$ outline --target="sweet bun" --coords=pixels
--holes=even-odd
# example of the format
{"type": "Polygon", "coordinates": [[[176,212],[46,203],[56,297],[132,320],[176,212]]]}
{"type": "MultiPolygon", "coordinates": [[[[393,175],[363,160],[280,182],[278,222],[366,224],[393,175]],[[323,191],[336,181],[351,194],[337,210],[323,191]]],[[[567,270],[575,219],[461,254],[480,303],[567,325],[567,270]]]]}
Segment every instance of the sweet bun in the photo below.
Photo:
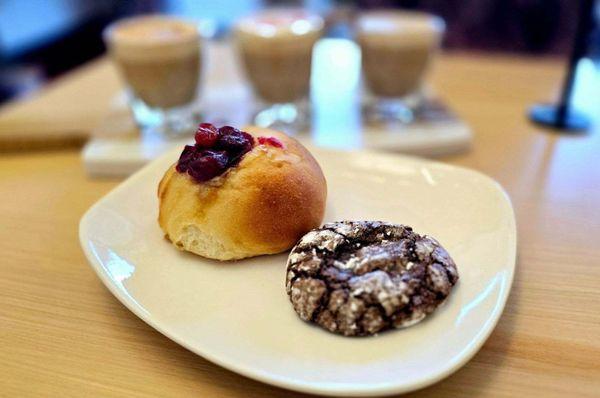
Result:
{"type": "Polygon", "coordinates": [[[158,187],[159,207],[158,221],[167,238],[178,248],[206,257],[219,260],[231,260],[266,254],[278,253],[289,249],[308,231],[319,226],[323,218],[326,198],[326,181],[319,165],[307,149],[294,139],[277,131],[254,127],[248,127],[243,130],[254,137],[254,144],[235,165],[216,177],[200,182],[189,173],[181,172],[176,163],[167,170],[158,187]],[[266,137],[275,137],[274,145],[270,145],[266,137]]]}

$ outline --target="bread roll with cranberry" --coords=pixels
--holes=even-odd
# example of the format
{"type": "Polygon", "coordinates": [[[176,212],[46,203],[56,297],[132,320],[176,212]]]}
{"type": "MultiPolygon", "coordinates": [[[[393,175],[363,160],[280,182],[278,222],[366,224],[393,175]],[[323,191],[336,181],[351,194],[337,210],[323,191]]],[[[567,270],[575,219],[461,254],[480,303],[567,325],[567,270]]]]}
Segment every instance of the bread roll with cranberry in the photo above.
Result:
{"type": "Polygon", "coordinates": [[[228,126],[218,129],[209,124],[201,124],[197,133],[195,146],[186,146],[179,160],[167,170],[158,187],[159,207],[158,221],[167,238],[178,248],[212,259],[229,260],[282,252],[292,247],[302,235],[321,224],[324,213],[326,198],[326,181],[319,165],[307,149],[294,139],[280,132],[250,126],[243,132],[228,126]]]}

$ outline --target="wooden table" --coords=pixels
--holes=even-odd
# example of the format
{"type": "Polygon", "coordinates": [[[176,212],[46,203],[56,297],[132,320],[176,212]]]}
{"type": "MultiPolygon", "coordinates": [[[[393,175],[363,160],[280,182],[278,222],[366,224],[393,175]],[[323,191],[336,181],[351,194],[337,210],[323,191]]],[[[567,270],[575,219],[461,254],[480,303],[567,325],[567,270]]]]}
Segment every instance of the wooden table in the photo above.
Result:
{"type": "MultiPolygon", "coordinates": [[[[477,136],[472,152],[442,160],[480,170],[498,180],[508,190],[516,211],[519,233],[518,264],[512,291],[502,319],[481,351],[463,368],[444,381],[414,394],[420,396],[549,397],[553,396],[600,396],[600,130],[587,135],[562,135],[537,128],[527,122],[524,111],[534,101],[553,98],[561,84],[562,64],[559,60],[456,54],[443,56],[433,76],[433,86],[472,126],[477,136]]],[[[0,154],[0,298],[0,396],[15,397],[42,396],[197,396],[242,397],[301,396],[244,378],[208,362],[162,336],[133,315],[109,293],[86,262],[78,242],[78,221],[87,208],[119,182],[110,180],[90,181],[84,175],[77,150],[0,154]]],[[[53,86],[50,95],[62,121],[71,113],[79,126],[92,126],[118,85],[114,72],[103,60],[53,86]],[[70,87],[63,95],[61,85],[70,87]]],[[[34,118],[41,99],[11,106],[11,117],[34,118]]],[[[0,128],[5,121],[0,112],[0,128]]]]}

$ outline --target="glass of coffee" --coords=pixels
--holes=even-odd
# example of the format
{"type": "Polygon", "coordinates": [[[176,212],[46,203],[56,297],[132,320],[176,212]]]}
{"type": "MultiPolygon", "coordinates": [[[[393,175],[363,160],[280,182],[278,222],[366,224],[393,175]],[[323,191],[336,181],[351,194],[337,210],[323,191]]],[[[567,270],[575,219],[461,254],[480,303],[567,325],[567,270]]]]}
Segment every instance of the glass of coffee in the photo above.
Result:
{"type": "Polygon", "coordinates": [[[427,69],[438,50],[445,30],[445,23],[441,18],[427,13],[388,10],[364,12],[358,18],[356,24],[356,37],[361,48],[362,66],[364,80],[372,96],[365,104],[365,117],[371,121],[397,121],[409,124],[413,119],[415,110],[422,100],[421,85],[427,69]]]}
{"type": "Polygon", "coordinates": [[[312,55],[313,46],[322,34],[324,27],[323,18],[300,9],[272,9],[241,19],[235,26],[235,39],[240,57],[247,76],[253,87],[255,93],[260,101],[259,108],[254,117],[254,123],[267,127],[275,127],[291,132],[302,130],[307,127],[309,120],[309,108],[308,97],[310,88],[312,55]]]}
{"type": "Polygon", "coordinates": [[[166,16],[139,16],[118,21],[105,30],[104,38],[110,53],[126,85],[130,98],[130,104],[135,119],[142,131],[155,130],[159,133],[168,136],[175,136],[192,132],[199,118],[196,102],[202,63],[201,58],[202,42],[197,23],[166,16]]]}

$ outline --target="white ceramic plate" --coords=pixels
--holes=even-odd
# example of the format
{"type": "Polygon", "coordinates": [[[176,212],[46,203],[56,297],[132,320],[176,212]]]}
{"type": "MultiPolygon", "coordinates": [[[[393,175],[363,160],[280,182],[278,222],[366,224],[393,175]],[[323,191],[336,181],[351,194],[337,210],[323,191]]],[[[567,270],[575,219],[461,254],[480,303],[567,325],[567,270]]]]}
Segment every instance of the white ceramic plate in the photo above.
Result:
{"type": "Polygon", "coordinates": [[[423,322],[407,329],[388,332],[369,338],[348,338],[335,335],[301,321],[292,308],[284,288],[286,255],[265,256],[231,263],[218,263],[176,250],[164,238],[157,224],[156,186],[164,171],[177,157],[179,151],[170,153],[148,165],[94,205],[80,221],[80,238],[85,254],[103,282],[120,301],[147,323],[174,341],[215,363],[256,380],[299,391],[332,395],[357,396],[406,392],[434,383],[455,371],[474,355],[492,331],[500,316],[510,290],[515,265],[516,245],[515,219],[509,199],[497,182],[477,172],[410,157],[359,152],[336,152],[314,149],[313,153],[323,168],[329,187],[326,221],[349,219],[383,220],[411,225],[416,231],[434,236],[446,247],[457,263],[461,279],[445,304],[423,322]]]}

